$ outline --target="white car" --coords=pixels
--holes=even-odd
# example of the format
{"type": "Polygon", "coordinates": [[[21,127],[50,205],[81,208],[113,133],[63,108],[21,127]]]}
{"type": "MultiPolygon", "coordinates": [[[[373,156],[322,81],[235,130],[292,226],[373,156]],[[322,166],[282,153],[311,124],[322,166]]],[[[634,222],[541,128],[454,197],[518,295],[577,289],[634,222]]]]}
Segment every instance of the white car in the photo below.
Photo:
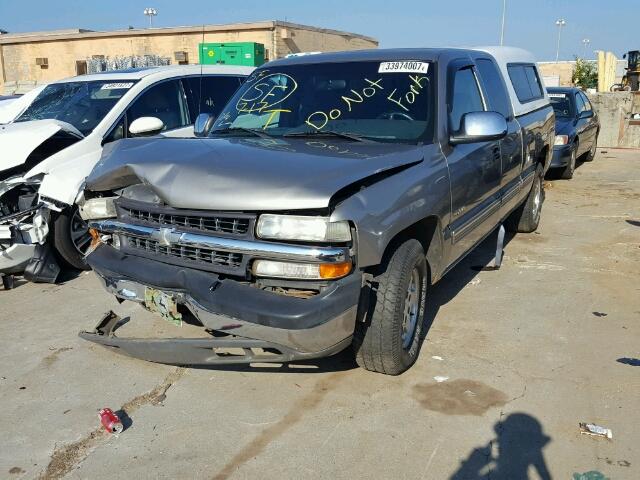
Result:
{"type": "MultiPolygon", "coordinates": [[[[158,134],[174,137],[193,136],[193,123],[200,113],[218,114],[253,68],[237,66],[193,66],[154,67],[106,72],[76,77],[49,84],[37,96],[11,123],[0,125],[0,274],[20,273],[29,263],[28,276],[38,280],[37,263],[50,265],[51,251],[45,244],[48,236],[58,257],[71,266],[80,269],[86,268],[83,255],[90,243],[90,236],[74,205],[85,179],[100,158],[105,145],[126,137],[158,134]]],[[[45,273],[42,279],[52,281],[53,272],[45,273]]]]}

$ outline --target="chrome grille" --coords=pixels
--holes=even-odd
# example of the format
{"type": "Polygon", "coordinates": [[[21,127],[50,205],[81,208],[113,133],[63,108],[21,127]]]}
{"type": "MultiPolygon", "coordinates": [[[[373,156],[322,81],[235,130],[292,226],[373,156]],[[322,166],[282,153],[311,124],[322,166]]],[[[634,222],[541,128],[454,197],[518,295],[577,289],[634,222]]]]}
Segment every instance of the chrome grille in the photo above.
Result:
{"type": "Polygon", "coordinates": [[[173,245],[165,246],[154,240],[137,238],[132,236],[123,235],[122,239],[126,240],[127,246],[131,249],[145,252],[149,254],[154,254],[164,256],[170,259],[175,259],[195,263],[199,266],[218,266],[232,268],[238,268],[242,266],[243,254],[220,251],[206,248],[201,248],[179,245],[173,245]]]}
{"type": "Polygon", "coordinates": [[[174,213],[174,211],[158,212],[147,211],[123,205],[121,208],[125,215],[134,220],[140,221],[161,226],[170,226],[217,233],[222,233],[236,235],[245,235],[249,230],[251,219],[247,217],[208,216],[187,214],[182,214],[174,213]]]}

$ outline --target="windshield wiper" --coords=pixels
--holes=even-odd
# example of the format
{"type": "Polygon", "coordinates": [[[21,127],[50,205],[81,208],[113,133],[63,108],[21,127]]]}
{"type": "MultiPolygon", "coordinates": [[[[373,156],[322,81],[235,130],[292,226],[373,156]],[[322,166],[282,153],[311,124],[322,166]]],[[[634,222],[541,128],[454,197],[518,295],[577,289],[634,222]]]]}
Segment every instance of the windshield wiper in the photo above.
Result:
{"type": "Polygon", "coordinates": [[[260,129],[256,129],[241,127],[232,127],[216,130],[209,132],[212,134],[216,134],[221,133],[221,134],[241,132],[243,133],[247,133],[263,138],[273,138],[273,136],[269,134],[260,129]]]}
{"type": "Polygon", "coordinates": [[[318,130],[316,131],[294,132],[283,135],[283,137],[302,137],[325,136],[333,136],[359,142],[364,142],[367,140],[360,136],[354,134],[329,130],[318,130]]]}

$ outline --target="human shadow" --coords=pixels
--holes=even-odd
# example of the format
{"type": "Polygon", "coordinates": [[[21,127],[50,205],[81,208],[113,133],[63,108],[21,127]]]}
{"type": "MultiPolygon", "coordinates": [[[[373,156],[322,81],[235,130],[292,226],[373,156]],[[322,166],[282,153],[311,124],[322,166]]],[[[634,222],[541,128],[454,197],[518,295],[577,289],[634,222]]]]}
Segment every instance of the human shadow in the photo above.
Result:
{"type": "Polygon", "coordinates": [[[533,468],[541,480],[551,480],[551,475],[544,459],[543,450],[547,444],[551,441],[551,437],[544,434],[542,426],[538,420],[526,413],[513,413],[494,425],[496,437],[483,446],[475,448],[461,464],[458,470],[451,476],[449,480],[479,480],[489,478],[493,480],[529,480],[529,468],[533,468]]]}

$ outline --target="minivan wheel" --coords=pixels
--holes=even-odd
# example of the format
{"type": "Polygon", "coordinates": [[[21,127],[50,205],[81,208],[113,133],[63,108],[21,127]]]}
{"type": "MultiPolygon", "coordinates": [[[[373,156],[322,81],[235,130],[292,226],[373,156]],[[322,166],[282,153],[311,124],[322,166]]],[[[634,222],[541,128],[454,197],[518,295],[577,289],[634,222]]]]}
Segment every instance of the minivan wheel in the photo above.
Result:
{"type": "Polygon", "coordinates": [[[57,215],[52,223],[52,235],[54,248],[62,260],[71,267],[80,270],[89,270],[90,268],[85,261],[84,256],[90,245],[91,239],[86,222],[81,217],[79,213],[78,206],[74,206],[64,210],[57,215]]]}
{"type": "Polygon", "coordinates": [[[511,232],[530,233],[536,230],[539,224],[542,206],[544,201],[543,177],[544,173],[543,166],[538,164],[531,189],[524,203],[512,213],[505,223],[506,228],[511,232]]]}
{"type": "Polygon", "coordinates": [[[423,337],[423,326],[427,286],[428,280],[426,259],[422,245],[416,239],[410,239],[401,244],[385,258],[373,280],[367,317],[364,322],[359,322],[355,328],[353,344],[358,365],[368,370],[391,375],[397,375],[407,370],[417,360],[423,337]]]}

